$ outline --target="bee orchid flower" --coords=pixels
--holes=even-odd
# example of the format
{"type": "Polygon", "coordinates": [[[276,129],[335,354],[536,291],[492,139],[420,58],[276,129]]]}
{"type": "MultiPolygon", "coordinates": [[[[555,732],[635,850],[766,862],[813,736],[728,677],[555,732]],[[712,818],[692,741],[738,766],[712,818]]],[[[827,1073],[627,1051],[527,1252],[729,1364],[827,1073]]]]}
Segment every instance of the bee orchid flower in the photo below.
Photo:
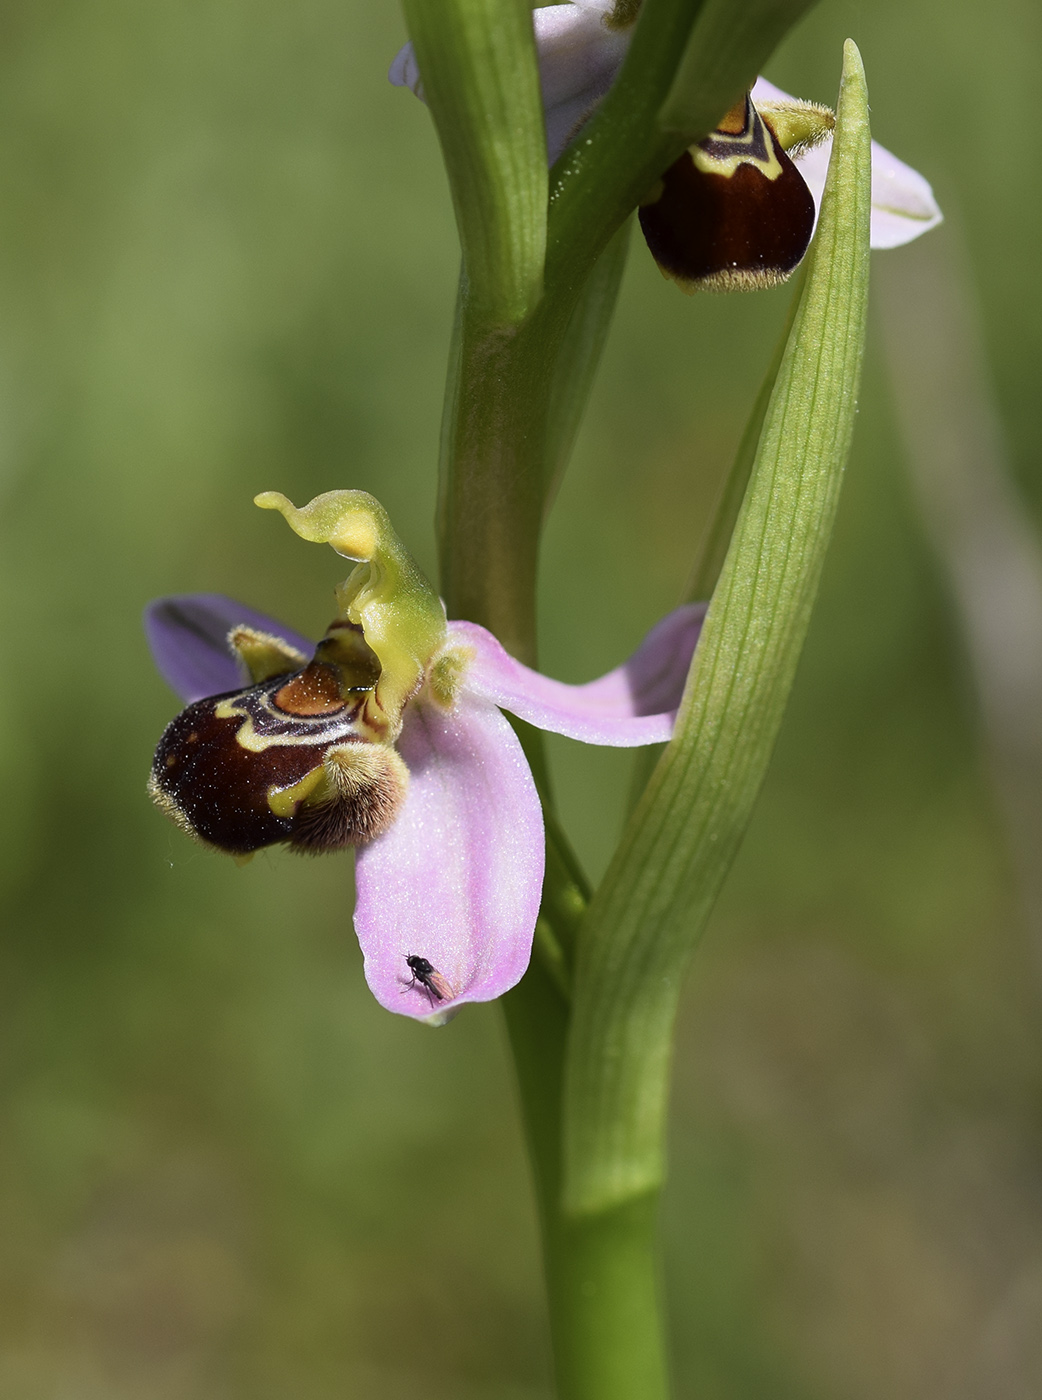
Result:
{"type": "MultiPolygon", "coordinates": [[[[833,115],[826,107],[796,99],[760,77],[747,97],[721,119],[720,128],[679,157],[641,204],[640,220],[647,242],[663,273],[686,291],[752,289],[785,280],[801,260],[814,230],[830,154],[833,115]]],[[[549,162],[553,163],[579,133],[611,86],[625,57],[640,6],[631,0],[577,0],[532,11],[542,91],[549,162]]],[[[927,180],[876,142],[872,143],[871,246],[890,249],[915,239],[943,220],[927,180]]],[[[411,44],[406,44],[392,62],[388,78],[423,98],[422,80],[411,44]]]]}
{"type": "MultiPolygon", "coordinates": [[[[877,142],[871,141],[872,167],[870,239],[873,249],[890,249],[911,242],[942,222],[943,217],[928,181],[919,173],[877,142]]],[[[793,151],[793,159],[814,200],[816,213],[820,206],[832,145],[832,135],[829,131],[815,144],[793,151]]],[[[766,112],[800,102],[760,76],[751,92],[751,99],[758,108],[766,112]]]]}
{"type": "Polygon", "coordinates": [[[188,705],[167,727],[156,752],[149,788],[158,806],[196,839],[241,858],[278,842],[305,853],[357,848],[355,921],[370,989],[386,1009],[438,1024],[462,1003],[494,999],[518,982],[528,963],[543,883],[544,837],[540,800],[520,744],[502,709],[538,727],[588,743],[626,747],[668,740],[706,608],[682,606],[653,628],[629,663],[590,683],[572,686],[547,678],[514,660],[485,628],[463,621],[447,621],[440,601],[394,534],[380,504],[363,492],[327,492],[299,510],[277,492],[257,497],[257,504],[280,510],[297,533],[355,560],[357,568],[337,591],[337,616],[317,646],[282,624],[219,594],[194,594],[157,600],[146,611],[146,629],[159,671],[188,705]]]}

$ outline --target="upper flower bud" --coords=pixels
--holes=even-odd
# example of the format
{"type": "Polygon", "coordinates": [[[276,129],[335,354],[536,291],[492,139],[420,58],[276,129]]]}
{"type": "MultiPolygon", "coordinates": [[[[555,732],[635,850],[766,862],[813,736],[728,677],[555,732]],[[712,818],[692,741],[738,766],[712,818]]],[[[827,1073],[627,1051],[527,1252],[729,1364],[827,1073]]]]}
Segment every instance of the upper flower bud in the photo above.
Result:
{"type": "Polygon", "coordinates": [[[687,293],[699,290],[745,290],[771,286],[788,278],[805,255],[815,224],[815,200],[787,150],[805,150],[831,134],[835,119],[829,108],[793,101],[775,105],[770,116],[747,95],[722,119],[712,135],[686,150],[664,174],[638,210],[643,234],[661,271],[687,293]]]}
{"type": "MultiPolygon", "coordinates": [[[[831,143],[828,109],[793,98],[760,77],[752,89],[749,120],[728,113],[718,131],[680,158],[649,194],[643,209],[665,200],[662,208],[640,219],[656,257],[660,248],[670,253],[659,265],[687,291],[697,287],[756,287],[782,279],[806,249],[820,203],[831,143]],[[782,177],[765,178],[773,162],[761,159],[759,175],[748,161],[737,180],[725,188],[716,177],[724,173],[719,165],[703,180],[699,161],[725,138],[736,136],[741,128],[762,147],[760,126],[769,130],[769,141],[781,154],[782,177]],[[707,245],[722,236],[725,248],[752,237],[753,255],[706,257],[707,245]],[[810,192],[810,204],[799,188],[801,180],[810,192]],[[709,265],[708,277],[690,269],[709,265]],[[648,235],[647,224],[665,225],[648,235]],[[693,256],[684,247],[690,237],[693,256]]],[[[578,0],[534,9],[532,16],[543,100],[549,161],[553,163],[579,134],[613,84],[627,53],[640,7],[639,0],[578,0]]],[[[941,213],[925,178],[873,141],[871,243],[873,248],[892,248],[915,239],[941,221],[941,213]]],[[[423,97],[422,81],[411,44],[406,44],[390,66],[389,79],[423,97]]]]}

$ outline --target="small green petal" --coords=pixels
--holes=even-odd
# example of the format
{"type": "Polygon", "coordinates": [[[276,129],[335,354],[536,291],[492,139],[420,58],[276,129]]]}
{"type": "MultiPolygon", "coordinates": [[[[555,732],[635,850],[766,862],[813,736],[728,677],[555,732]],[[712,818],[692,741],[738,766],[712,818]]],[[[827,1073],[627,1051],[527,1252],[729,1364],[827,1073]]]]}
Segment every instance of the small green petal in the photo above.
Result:
{"type": "Polygon", "coordinates": [[[446,632],[445,610],[436,593],[395,533],[385,510],[373,496],[358,490],[325,492],[303,507],[297,508],[280,492],[263,492],[254,499],[260,508],[278,510],[298,535],[311,542],[330,544],[341,555],[358,563],[356,568],[336,592],[339,618],[362,628],[366,642],[380,662],[381,671],[375,697],[395,736],[400,725],[403,705],[421,684],[430,660],[444,643],[446,632]]]}
{"type": "Polygon", "coordinates": [[[828,108],[816,103],[756,101],[756,107],[761,115],[767,118],[779,143],[785,151],[794,157],[821,143],[833,132],[835,124],[835,114],[828,108]]]}

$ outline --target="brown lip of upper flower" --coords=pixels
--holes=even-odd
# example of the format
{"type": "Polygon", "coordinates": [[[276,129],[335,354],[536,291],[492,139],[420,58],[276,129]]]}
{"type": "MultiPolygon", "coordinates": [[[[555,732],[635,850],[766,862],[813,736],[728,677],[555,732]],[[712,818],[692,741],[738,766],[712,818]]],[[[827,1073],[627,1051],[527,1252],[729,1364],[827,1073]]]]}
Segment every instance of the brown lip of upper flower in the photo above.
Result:
{"type": "MultiPolygon", "coordinates": [[[[610,88],[625,58],[633,28],[605,22],[615,7],[609,0],[581,0],[577,3],[552,5],[532,11],[542,88],[549,157],[551,164],[576,136],[610,88]]],[[[893,248],[913,240],[941,222],[943,217],[927,179],[873,140],[871,243],[877,249],[893,248]]],[[[791,156],[819,208],[831,143],[828,138],[810,150],[791,150],[791,156]]],[[[422,82],[410,43],[398,52],[388,73],[391,82],[422,96],[422,82]]],[[[801,107],[809,106],[760,77],[751,91],[753,103],[770,119],[770,104],[801,107]]]]}
{"type": "Polygon", "coordinates": [[[814,231],[815,207],[811,193],[779,141],[772,124],[757,111],[748,95],[722,119],[719,128],[702,142],[684,152],[663,175],[651,197],[637,211],[646,242],[660,270],[684,292],[748,290],[770,287],[786,280],[802,260],[814,231]]]}

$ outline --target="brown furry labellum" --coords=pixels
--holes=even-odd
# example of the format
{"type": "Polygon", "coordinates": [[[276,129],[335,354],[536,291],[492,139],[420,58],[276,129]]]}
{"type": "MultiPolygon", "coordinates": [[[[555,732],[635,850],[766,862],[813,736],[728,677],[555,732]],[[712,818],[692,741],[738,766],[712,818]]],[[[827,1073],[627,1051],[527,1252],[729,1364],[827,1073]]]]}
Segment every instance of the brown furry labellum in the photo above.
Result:
{"type": "Polygon", "coordinates": [[[662,272],[687,292],[744,290],[771,286],[786,281],[804,256],[813,231],[815,215],[813,197],[796,167],[779,143],[771,126],[746,96],[706,140],[688,149],[663,175],[651,197],[640,207],[639,218],[646,241],[662,272]]]}
{"type": "Polygon", "coordinates": [[[314,661],[302,671],[270,679],[241,691],[202,699],[187,707],[168,725],[157,747],[148,788],[155,803],[191,835],[225,852],[243,856],[280,841],[301,852],[316,853],[347,847],[374,838],[391,824],[405,794],[409,774],[393,747],[369,739],[360,718],[366,694],[344,696],[337,668],[314,661]]]}

